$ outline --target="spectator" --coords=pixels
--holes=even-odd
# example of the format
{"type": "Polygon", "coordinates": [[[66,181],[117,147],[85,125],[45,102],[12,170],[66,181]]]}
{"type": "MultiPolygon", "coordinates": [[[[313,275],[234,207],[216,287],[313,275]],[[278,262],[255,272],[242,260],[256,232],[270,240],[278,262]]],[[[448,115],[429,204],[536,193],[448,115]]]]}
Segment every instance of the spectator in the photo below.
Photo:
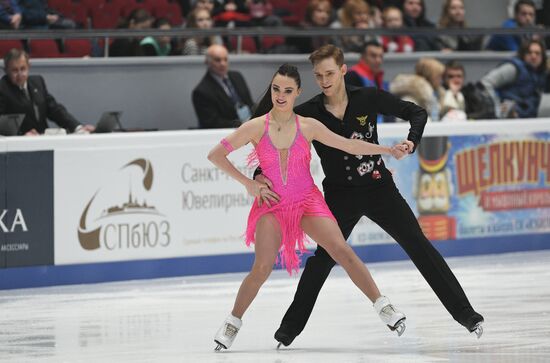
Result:
{"type": "MultiPolygon", "coordinates": [[[[215,44],[223,44],[222,38],[216,34],[212,36],[206,37],[199,36],[185,39],[182,46],[181,55],[196,55],[205,54],[209,46],[215,44]]],[[[188,15],[186,27],[190,29],[211,29],[213,24],[210,12],[207,8],[197,7],[188,15]]]]}
{"type": "Polygon", "coordinates": [[[461,91],[464,85],[465,79],[465,70],[463,65],[457,61],[453,60],[446,63],[443,79],[443,86],[445,90],[443,94],[441,105],[441,110],[442,120],[465,120],[466,118],[465,98],[461,91]]]}
{"type": "Polygon", "coordinates": [[[19,29],[22,19],[22,11],[19,5],[17,0],[0,0],[0,29],[19,29]]]}
{"type": "Polygon", "coordinates": [[[214,7],[212,11],[212,16],[215,22],[216,27],[233,27],[250,26],[250,19],[249,10],[247,6],[247,0],[216,0],[214,3],[214,7]]]}
{"type": "MultiPolygon", "coordinates": [[[[514,7],[514,18],[506,20],[501,27],[504,28],[535,28],[535,16],[536,10],[534,2],[531,0],[518,0],[514,7]]],[[[525,35],[496,35],[492,36],[487,46],[488,49],[496,51],[517,51],[522,43],[533,38],[533,36],[529,34],[525,35]]]]}
{"type": "Polygon", "coordinates": [[[250,20],[250,26],[275,27],[282,26],[283,22],[281,18],[273,14],[273,7],[269,0],[246,0],[247,6],[249,10],[250,20]]]}
{"type": "Polygon", "coordinates": [[[11,49],[4,57],[5,74],[0,81],[0,114],[25,114],[26,116],[19,130],[19,134],[26,135],[35,135],[42,134],[48,128],[47,119],[50,119],[69,132],[82,133],[88,133],[94,131],[94,125],[82,125],[68,112],[64,106],[56,102],[55,98],[48,92],[44,79],[40,76],[29,76],[29,56],[25,51],[17,49],[11,49]]]}
{"type": "MultiPolygon", "coordinates": [[[[371,41],[367,42],[364,48],[359,61],[356,65],[352,66],[345,75],[345,83],[351,85],[359,87],[375,87],[387,91],[389,90],[389,83],[384,80],[383,62],[384,52],[382,45],[372,39],[371,41]]],[[[395,122],[395,118],[390,115],[385,115],[379,114],[377,117],[377,123],[388,122],[395,122]]]]}
{"type": "Polygon", "coordinates": [[[500,118],[532,118],[537,117],[538,109],[545,86],[547,71],[546,65],[547,63],[546,51],[543,42],[539,40],[531,40],[522,44],[518,52],[517,56],[504,63],[491,71],[482,78],[481,82],[494,97],[496,115],[500,118]]]}
{"type": "MultiPolygon", "coordinates": [[[[380,41],[383,46],[385,52],[390,53],[408,53],[414,51],[414,41],[410,36],[403,34],[399,35],[384,35],[380,37],[380,41]]],[[[401,10],[399,8],[390,6],[384,9],[382,17],[383,21],[383,27],[387,29],[403,29],[403,18],[401,10]]]]}
{"type": "Polygon", "coordinates": [[[206,52],[206,59],[207,71],[203,78],[193,91],[192,96],[193,103],[199,122],[200,128],[224,128],[237,127],[250,118],[252,108],[253,104],[249,89],[241,73],[234,71],[229,71],[228,52],[224,46],[218,45],[211,45],[206,52]]]}
{"type": "MultiPolygon", "coordinates": [[[[172,38],[169,36],[161,36],[157,37],[149,36],[143,39],[140,43],[141,51],[144,56],[167,56],[172,54],[172,38]]],[[[165,18],[158,18],[154,24],[154,28],[161,30],[169,30],[172,28],[169,20],[165,18]]]]}
{"type": "MultiPolygon", "coordinates": [[[[446,0],[442,8],[442,13],[439,22],[439,27],[443,29],[463,29],[467,27],[465,19],[465,8],[463,0],[446,0]]],[[[443,50],[454,51],[466,51],[481,50],[482,40],[483,40],[482,36],[472,35],[440,35],[438,38],[440,45],[443,50]]]]}
{"type": "MultiPolygon", "coordinates": [[[[345,28],[366,29],[370,27],[369,18],[369,5],[362,0],[347,0],[338,11],[338,19],[331,24],[331,28],[345,28]]],[[[348,36],[340,36],[333,42],[346,52],[361,52],[364,48],[366,43],[369,39],[369,36],[353,35],[348,36]]]]}
{"type": "MultiPolygon", "coordinates": [[[[283,26],[283,20],[278,16],[273,14],[273,7],[269,0],[246,0],[246,3],[249,10],[250,20],[250,26],[259,27],[278,27],[283,26]]],[[[267,51],[267,49],[264,49],[260,36],[255,36],[254,39],[256,45],[256,49],[263,52],[267,51]]]]}
{"type": "Polygon", "coordinates": [[[386,91],[390,88],[388,82],[384,80],[383,61],[384,51],[380,43],[373,40],[366,43],[358,63],[349,69],[345,76],[345,80],[346,84],[350,84],[359,87],[375,87],[386,91]]]}
{"type": "Polygon", "coordinates": [[[390,92],[395,94],[406,100],[411,101],[426,109],[431,121],[440,121],[441,104],[440,104],[444,90],[441,85],[443,73],[445,68],[443,64],[434,58],[421,58],[417,63],[415,67],[415,75],[405,74],[400,74],[390,83],[390,92]]]}
{"type": "MultiPolygon", "coordinates": [[[[414,28],[435,28],[434,24],[425,18],[425,5],[424,0],[404,0],[403,5],[404,22],[407,27],[414,28]]],[[[412,37],[414,42],[416,51],[429,51],[440,50],[436,37],[428,35],[416,35],[412,37]]]]}
{"type": "MultiPolygon", "coordinates": [[[[305,18],[300,27],[304,29],[313,28],[328,28],[332,20],[333,15],[332,10],[332,6],[330,0],[309,0],[306,10],[305,18]]],[[[315,37],[287,37],[288,53],[310,53],[319,48],[320,46],[331,43],[331,38],[327,36],[317,36],[315,37]]]]}
{"type": "MultiPolygon", "coordinates": [[[[191,2],[191,11],[197,9],[204,9],[208,10],[209,14],[213,14],[212,13],[214,9],[214,0],[194,0],[192,1],[191,2]]],[[[186,12],[183,14],[188,14],[191,12],[186,12]]]]}
{"type": "MultiPolygon", "coordinates": [[[[113,57],[118,57],[141,56],[143,55],[140,43],[142,39],[138,38],[117,38],[110,46],[109,51],[109,55],[113,57]]],[[[118,28],[137,29],[150,29],[154,19],[148,11],[142,8],[137,8],[130,13],[130,14],[118,28]]]]}
{"type": "Polygon", "coordinates": [[[19,4],[21,8],[23,20],[22,19],[23,27],[34,29],[75,29],[76,25],[74,21],[61,15],[60,13],[48,7],[48,4],[46,0],[19,0],[19,4]]]}

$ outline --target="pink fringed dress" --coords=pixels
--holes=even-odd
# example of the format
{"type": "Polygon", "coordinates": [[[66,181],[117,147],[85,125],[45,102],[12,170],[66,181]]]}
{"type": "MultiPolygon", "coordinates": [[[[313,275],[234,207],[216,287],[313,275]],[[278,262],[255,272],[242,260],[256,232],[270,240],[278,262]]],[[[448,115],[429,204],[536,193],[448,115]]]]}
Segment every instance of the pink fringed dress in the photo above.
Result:
{"type": "Polygon", "coordinates": [[[311,157],[310,144],[301,132],[298,118],[296,114],[296,134],[292,144],[288,149],[276,149],[269,135],[269,112],[266,116],[265,129],[263,135],[248,159],[249,165],[260,165],[263,174],[273,183],[273,189],[280,197],[280,201],[269,207],[264,203],[259,207],[256,199],[249,214],[246,232],[246,241],[247,247],[255,241],[256,224],[263,215],[270,213],[274,215],[280,225],[282,238],[279,254],[278,263],[291,274],[293,270],[298,272],[300,264],[300,255],[306,251],[304,244],[306,236],[300,225],[303,216],[320,216],[335,219],[328,207],[321,193],[314,183],[310,170],[310,163],[311,157]]]}

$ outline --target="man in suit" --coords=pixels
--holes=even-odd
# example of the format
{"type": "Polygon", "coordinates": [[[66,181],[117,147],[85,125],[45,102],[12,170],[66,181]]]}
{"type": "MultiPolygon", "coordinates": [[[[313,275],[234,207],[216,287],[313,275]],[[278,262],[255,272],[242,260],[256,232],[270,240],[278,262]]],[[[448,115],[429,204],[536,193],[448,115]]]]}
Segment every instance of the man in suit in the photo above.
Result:
{"type": "Polygon", "coordinates": [[[20,135],[38,135],[43,133],[48,126],[46,119],[50,119],[69,132],[84,133],[91,133],[95,127],[91,125],[82,125],[68,112],[64,106],[56,102],[55,98],[48,92],[44,79],[40,76],[29,76],[29,56],[24,50],[12,49],[4,56],[4,66],[5,74],[0,81],[0,114],[25,114],[26,116],[19,130],[20,135]]]}
{"type": "Polygon", "coordinates": [[[253,104],[249,89],[242,75],[236,71],[229,71],[228,66],[228,51],[223,45],[212,45],[207,49],[206,56],[207,72],[193,91],[192,96],[193,103],[199,122],[200,128],[230,128],[237,127],[250,118],[252,108],[253,104]]]}

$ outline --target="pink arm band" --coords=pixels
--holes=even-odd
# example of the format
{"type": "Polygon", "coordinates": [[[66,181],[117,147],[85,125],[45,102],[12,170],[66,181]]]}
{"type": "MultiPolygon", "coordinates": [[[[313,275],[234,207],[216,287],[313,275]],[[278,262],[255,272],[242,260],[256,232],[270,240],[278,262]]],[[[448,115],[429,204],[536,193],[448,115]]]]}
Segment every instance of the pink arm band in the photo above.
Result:
{"type": "Polygon", "coordinates": [[[228,152],[230,152],[234,151],[234,149],[228,141],[224,138],[220,141],[220,142],[228,152]]]}

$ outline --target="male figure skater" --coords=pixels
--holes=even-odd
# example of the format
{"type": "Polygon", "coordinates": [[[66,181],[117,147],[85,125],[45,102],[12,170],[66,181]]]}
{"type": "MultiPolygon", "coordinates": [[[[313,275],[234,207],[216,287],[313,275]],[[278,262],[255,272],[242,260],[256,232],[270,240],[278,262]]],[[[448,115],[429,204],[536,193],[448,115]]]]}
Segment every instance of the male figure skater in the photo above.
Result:
{"type": "MultiPolygon", "coordinates": [[[[363,215],[376,223],[401,245],[453,318],[479,337],[483,331],[482,327],[483,317],[474,310],[456,278],[443,258],[423,233],[414,214],[394,184],[391,174],[379,155],[365,156],[356,156],[313,142],[315,149],[320,158],[325,177],[323,184],[325,199],[346,239],[363,215]]],[[[325,44],[309,56],[316,81],[322,92],[294,109],[297,114],[319,120],[331,130],[345,137],[363,139],[369,142],[378,143],[376,119],[379,113],[394,116],[410,122],[411,126],[407,139],[402,142],[412,154],[419,144],[427,119],[426,111],[413,103],[401,100],[387,92],[374,88],[357,88],[345,85],[344,76],[347,70],[341,48],[325,44]]],[[[292,302],[275,334],[275,340],[287,347],[303,330],[311,313],[320,290],[335,262],[322,247],[317,247],[316,253],[308,258],[292,302]]],[[[270,185],[270,181],[261,176],[255,178],[270,185]]],[[[264,202],[276,202],[265,197],[264,202]]]]}

